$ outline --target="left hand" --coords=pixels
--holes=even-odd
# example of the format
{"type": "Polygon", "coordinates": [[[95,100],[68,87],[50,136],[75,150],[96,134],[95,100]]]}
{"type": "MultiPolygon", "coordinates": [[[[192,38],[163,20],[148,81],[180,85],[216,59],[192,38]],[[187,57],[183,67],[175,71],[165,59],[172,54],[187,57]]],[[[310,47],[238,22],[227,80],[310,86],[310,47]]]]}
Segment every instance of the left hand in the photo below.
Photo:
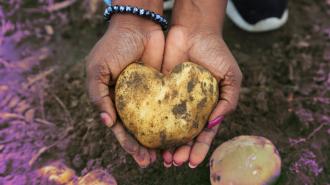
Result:
{"type": "MultiPolygon", "coordinates": [[[[138,143],[125,129],[120,119],[117,119],[117,114],[114,103],[114,85],[120,73],[131,63],[139,61],[143,61],[144,64],[160,71],[163,57],[165,41],[164,34],[159,25],[142,17],[126,14],[117,14],[112,17],[111,22],[107,31],[94,47],[86,59],[87,83],[89,95],[91,102],[95,104],[99,111],[101,120],[106,126],[110,127],[113,132],[115,137],[124,150],[133,157],[133,158],[142,169],[152,164],[156,159],[156,151],[147,148],[138,143]]],[[[162,13],[162,7],[163,3],[159,1],[141,0],[137,1],[133,0],[120,0],[119,3],[126,3],[152,10],[158,13],[162,13]]]]}
{"type": "MultiPolygon", "coordinates": [[[[166,39],[164,60],[162,68],[164,74],[169,73],[176,65],[189,60],[204,67],[210,71],[219,82],[220,99],[216,107],[210,115],[209,120],[211,122],[216,119],[220,122],[225,115],[235,110],[238,100],[240,87],[242,79],[242,74],[236,61],[222,38],[220,29],[215,26],[214,27],[192,26],[194,24],[179,24],[180,20],[175,20],[175,16],[173,24],[166,39]]],[[[189,160],[189,166],[192,168],[196,168],[205,158],[209,150],[211,144],[219,128],[219,124],[211,128],[206,128],[198,135],[194,141],[173,150],[167,150],[163,152],[164,166],[169,168],[171,165],[180,166],[189,160]]]]}

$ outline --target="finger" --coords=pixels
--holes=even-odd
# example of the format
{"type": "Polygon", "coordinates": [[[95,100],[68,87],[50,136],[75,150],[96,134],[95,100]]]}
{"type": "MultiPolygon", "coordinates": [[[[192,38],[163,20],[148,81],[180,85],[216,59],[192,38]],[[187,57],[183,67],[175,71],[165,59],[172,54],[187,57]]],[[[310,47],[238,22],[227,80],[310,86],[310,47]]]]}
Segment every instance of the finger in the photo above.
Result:
{"type": "Polygon", "coordinates": [[[196,139],[196,140],[192,148],[189,159],[189,167],[192,168],[196,168],[205,158],[210,148],[210,146],[216,134],[219,127],[219,124],[211,129],[205,128],[196,139]]]}
{"type": "Polygon", "coordinates": [[[209,118],[210,122],[214,120],[219,119],[235,110],[238,102],[240,89],[242,78],[239,68],[237,72],[228,72],[224,77],[224,79],[220,82],[219,86],[220,96],[219,101],[216,107],[212,112],[209,118]]]}
{"type": "Polygon", "coordinates": [[[165,150],[165,152],[164,150],[162,154],[164,161],[164,165],[167,169],[168,168],[172,166],[173,158],[172,152],[169,150],[165,150]]]}
{"type": "Polygon", "coordinates": [[[164,37],[164,33],[160,30],[155,30],[148,34],[147,39],[147,43],[144,50],[142,58],[141,58],[145,65],[148,66],[152,67],[160,71],[163,59],[165,43],[164,37]]]}
{"type": "Polygon", "coordinates": [[[213,120],[226,115],[235,110],[238,101],[240,88],[242,79],[242,74],[236,61],[224,41],[215,39],[213,44],[215,48],[207,50],[208,47],[200,49],[199,52],[195,47],[191,52],[197,55],[191,55],[193,61],[207,68],[216,78],[219,82],[220,99],[217,106],[211,114],[209,120],[213,120]],[[205,55],[208,51],[210,55],[205,55]]]}
{"type": "Polygon", "coordinates": [[[190,142],[186,144],[177,148],[173,156],[173,165],[176,166],[180,166],[189,160],[190,151],[191,151],[192,142],[190,142]]]}
{"type": "Polygon", "coordinates": [[[98,65],[89,65],[87,69],[87,82],[89,95],[92,102],[92,103],[96,105],[101,113],[101,119],[103,123],[110,127],[116,122],[116,112],[114,108],[114,105],[109,95],[109,91],[108,84],[111,80],[111,73],[109,69],[106,65],[96,64],[98,65]]]}
{"type": "Polygon", "coordinates": [[[151,163],[150,153],[149,153],[148,149],[145,148],[141,146],[139,148],[139,152],[137,154],[133,155],[132,155],[134,159],[138,164],[141,168],[145,168],[149,166],[151,163]]]}
{"type": "Polygon", "coordinates": [[[165,75],[166,74],[170,73],[175,66],[179,64],[188,60],[188,57],[186,49],[186,45],[187,43],[185,39],[186,37],[182,31],[183,30],[179,29],[173,28],[173,30],[169,32],[166,42],[164,58],[164,62],[162,66],[162,71],[165,75]]]}
{"type": "Polygon", "coordinates": [[[141,167],[145,167],[149,165],[150,163],[150,158],[149,153],[147,149],[139,145],[139,143],[131,136],[125,131],[121,123],[117,123],[119,124],[115,124],[112,128],[112,130],[115,136],[119,143],[125,151],[131,155],[138,164],[141,167]]]}
{"type": "Polygon", "coordinates": [[[150,158],[151,163],[154,163],[156,161],[157,155],[155,150],[149,150],[150,158]]]}

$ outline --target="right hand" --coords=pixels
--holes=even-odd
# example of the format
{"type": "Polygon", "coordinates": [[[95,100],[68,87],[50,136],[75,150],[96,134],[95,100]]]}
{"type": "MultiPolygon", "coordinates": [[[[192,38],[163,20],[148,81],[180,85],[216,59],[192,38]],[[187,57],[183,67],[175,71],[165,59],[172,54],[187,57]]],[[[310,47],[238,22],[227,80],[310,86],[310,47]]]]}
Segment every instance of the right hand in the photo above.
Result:
{"type": "Polygon", "coordinates": [[[148,149],[140,145],[132,136],[127,133],[122,124],[117,120],[117,116],[113,101],[113,86],[117,78],[123,69],[132,62],[143,61],[145,65],[152,67],[160,71],[162,62],[165,41],[163,32],[160,26],[149,20],[130,15],[114,15],[111,20],[111,23],[105,35],[100,39],[86,58],[87,82],[89,95],[91,100],[99,109],[102,122],[112,129],[113,133],[124,150],[131,155],[140,167],[146,167],[156,160],[156,151],[148,149]]]}
{"type": "Polygon", "coordinates": [[[222,30],[226,5],[226,1],[212,0],[176,0],[172,17],[172,25],[166,39],[164,60],[162,69],[165,74],[169,73],[175,66],[185,61],[190,61],[200,65],[209,70],[218,81],[220,86],[220,95],[218,104],[210,115],[209,122],[216,120],[218,124],[212,128],[207,127],[196,137],[194,141],[174,149],[163,151],[164,167],[170,167],[171,165],[180,166],[187,162],[191,168],[196,168],[205,159],[219,128],[219,121],[235,109],[238,101],[241,82],[242,80],[242,74],[236,61],[227,46],[222,36],[222,30]]]}

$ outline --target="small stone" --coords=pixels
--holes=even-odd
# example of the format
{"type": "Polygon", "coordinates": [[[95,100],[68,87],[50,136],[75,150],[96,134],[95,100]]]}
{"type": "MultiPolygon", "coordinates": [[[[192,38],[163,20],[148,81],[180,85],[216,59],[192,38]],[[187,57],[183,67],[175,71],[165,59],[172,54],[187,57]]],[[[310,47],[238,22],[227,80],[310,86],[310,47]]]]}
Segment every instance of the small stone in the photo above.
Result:
{"type": "Polygon", "coordinates": [[[54,30],[52,26],[48,25],[45,25],[45,29],[47,34],[49,35],[53,35],[54,34],[54,30]]]}
{"type": "Polygon", "coordinates": [[[35,109],[30,109],[27,111],[26,112],[24,115],[24,116],[27,122],[28,121],[29,123],[33,122],[35,115],[35,109]]]}
{"type": "Polygon", "coordinates": [[[78,169],[83,167],[84,163],[84,162],[81,156],[79,154],[75,156],[72,162],[72,163],[75,168],[79,168],[78,169]]]}
{"type": "Polygon", "coordinates": [[[307,41],[301,40],[303,41],[299,41],[296,46],[298,47],[296,48],[303,49],[301,48],[306,48],[310,47],[310,45],[307,41]]]}

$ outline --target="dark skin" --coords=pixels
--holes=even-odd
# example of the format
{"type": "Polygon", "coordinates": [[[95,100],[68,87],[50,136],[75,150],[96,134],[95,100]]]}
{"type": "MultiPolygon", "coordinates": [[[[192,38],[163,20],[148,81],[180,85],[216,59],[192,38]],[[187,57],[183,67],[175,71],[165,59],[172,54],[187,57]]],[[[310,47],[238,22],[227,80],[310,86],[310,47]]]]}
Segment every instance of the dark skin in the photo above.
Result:
{"type": "MultiPolygon", "coordinates": [[[[225,1],[211,0],[207,1],[199,0],[177,0],[173,10],[172,23],[166,41],[160,26],[148,20],[136,16],[128,15],[114,15],[108,30],[100,40],[94,47],[87,58],[87,77],[88,89],[91,100],[99,108],[102,122],[111,128],[120,144],[135,160],[140,167],[147,167],[156,160],[156,152],[142,146],[131,136],[127,133],[122,124],[117,119],[116,111],[111,96],[113,89],[108,87],[108,84],[113,85],[121,71],[128,65],[135,61],[144,61],[145,65],[150,66],[166,74],[168,73],[178,64],[189,60],[205,67],[214,75],[221,85],[221,91],[219,101],[209,118],[210,121],[230,113],[236,108],[242,78],[242,74],[235,60],[222,38],[222,27],[226,3],[225,1]]],[[[164,166],[169,167],[173,164],[178,167],[189,161],[190,168],[195,168],[203,161],[218,130],[219,124],[211,129],[205,128],[194,141],[175,149],[163,151],[164,166]]],[[[162,14],[162,1],[158,0],[121,0],[119,1],[114,1],[114,4],[130,5],[144,8],[162,14]]]]}

